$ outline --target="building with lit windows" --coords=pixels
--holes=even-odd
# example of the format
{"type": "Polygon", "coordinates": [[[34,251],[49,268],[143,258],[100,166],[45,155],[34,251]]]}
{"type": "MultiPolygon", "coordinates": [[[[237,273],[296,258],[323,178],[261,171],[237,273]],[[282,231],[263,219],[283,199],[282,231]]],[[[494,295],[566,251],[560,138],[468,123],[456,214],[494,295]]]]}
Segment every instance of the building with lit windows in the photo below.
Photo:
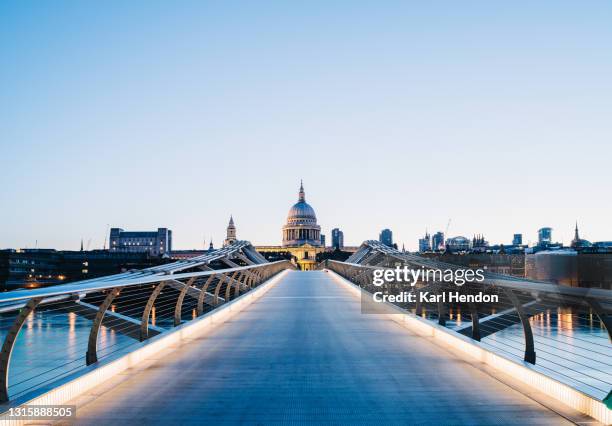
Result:
{"type": "Polygon", "coordinates": [[[167,228],[160,228],[156,231],[125,231],[120,228],[111,228],[110,233],[109,246],[109,250],[113,252],[147,252],[154,256],[162,256],[168,254],[172,249],[172,231],[167,228]]]}

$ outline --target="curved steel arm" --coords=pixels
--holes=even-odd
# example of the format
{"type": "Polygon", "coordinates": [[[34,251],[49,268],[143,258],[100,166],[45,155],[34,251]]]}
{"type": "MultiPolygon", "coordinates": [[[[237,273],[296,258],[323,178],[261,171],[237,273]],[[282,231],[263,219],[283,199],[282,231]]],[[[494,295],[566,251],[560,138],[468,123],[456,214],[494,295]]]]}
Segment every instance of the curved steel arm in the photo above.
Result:
{"type": "Polygon", "coordinates": [[[522,305],[518,298],[511,289],[507,288],[503,290],[512,303],[518,314],[520,320],[523,327],[525,343],[525,347],[524,360],[532,364],[536,364],[536,355],[534,347],[534,342],[532,330],[530,325],[528,316],[525,313],[522,305]]]}
{"type": "MultiPolygon", "coordinates": [[[[182,283],[183,287],[180,292],[176,303],[174,317],[174,327],[180,325],[181,321],[182,308],[183,302],[187,292],[192,285],[196,278],[197,277],[193,277],[186,282],[188,283],[182,283]]],[[[176,281],[179,282],[181,281],[176,281]]]]}
{"type": "Polygon", "coordinates": [[[438,288],[435,288],[434,291],[435,292],[437,296],[437,300],[436,305],[437,303],[438,317],[438,324],[444,326],[446,325],[446,308],[444,304],[441,300],[442,291],[438,288]]]}
{"type": "Polygon", "coordinates": [[[239,273],[240,272],[236,271],[230,277],[227,284],[225,292],[225,297],[224,297],[226,302],[230,300],[231,292],[232,285],[236,283],[236,277],[239,273]]]}
{"type": "Polygon", "coordinates": [[[592,298],[588,298],[587,303],[589,304],[593,311],[604,325],[608,333],[609,338],[612,343],[612,315],[607,312],[602,305],[598,300],[592,298]]]}
{"type": "Polygon", "coordinates": [[[203,315],[202,314],[204,310],[203,306],[205,298],[206,298],[208,288],[210,284],[215,277],[215,275],[211,275],[206,281],[202,288],[198,298],[197,305],[197,316],[203,315]]]}
{"type": "Polygon", "coordinates": [[[216,286],[215,287],[213,303],[215,306],[219,304],[219,294],[220,288],[222,284],[225,280],[227,276],[227,273],[223,273],[225,274],[222,274],[216,286]]]}
{"type": "Polygon", "coordinates": [[[240,272],[238,277],[237,280],[234,292],[234,299],[238,297],[239,297],[241,289],[242,286],[246,286],[246,282],[248,281],[248,274],[245,272],[240,272]]]}
{"type": "Polygon", "coordinates": [[[415,315],[417,316],[421,316],[422,312],[422,304],[420,298],[421,289],[415,286],[414,287],[414,292],[416,296],[415,309],[415,315]]]}
{"type": "Polygon", "coordinates": [[[156,299],[159,295],[165,286],[167,282],[162,280],[155,288],[149,298],[146,305],[142,315],[141,324],[140,341],[143,341],[149,337],[148,328],[149,319],[150,313],[154,305],[156,299]]]}
{"type": "Polygon", "coordinates": [[[481,340],[479,325],[479,320],[477,308],[476,304],[473,302],[468,302],[468,308],[469,308],[472,321],[472,339],[479,341],[481,340]]]}
{"type": "Polygon", "coordinates": [[[107,295],[105,299],[99,308],[91,328],[88,341],[88,348],[86,354],[86,365],[90,365],[98,361],[97,354],[97,340],[99,332],[105,313],[121,290],[120,288],[113,288],[107,295]]]}
{"type": "Polygon", "coordinates": [[[8,395],[8,383],[9,365],[14,344],[21,329],[28,316],[29,316],[43,299],[43,297],[31,298],[27,303],[25,307],[21,309],[14,322],[5,339],[0,356],[0,402],[6,402],[9,400],[8,395]]]}

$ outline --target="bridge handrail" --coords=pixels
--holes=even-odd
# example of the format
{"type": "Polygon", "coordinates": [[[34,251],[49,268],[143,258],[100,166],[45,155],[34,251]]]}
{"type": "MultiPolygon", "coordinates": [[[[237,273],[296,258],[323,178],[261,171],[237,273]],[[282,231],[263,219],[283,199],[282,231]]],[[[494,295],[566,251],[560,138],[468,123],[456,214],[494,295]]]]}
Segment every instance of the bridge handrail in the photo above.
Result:
{"type": "MultiPolygon", "coordinates": [[[[211,256],[192,262],[176,262],[174,267],[159,271],[146,270],[37,289],[11,291],[0,294],[0,313],[4,315],[17,312],[11,322],[2,321],[4,340],[0,354],[0,404],[9,401],[9,366],[12,352],[21,329],[28,319],[38,322],[41,329],[65,325],[66,315],[76,315],[91,321],[91,325],[80,321],[80,327],[90,327],[88,342],[77,340],[73,332],[67,352],[60,365],[49,369],[49,361],[42,358],[43,366],[27,368],[10,378],[20,390],[15,391],[11,388],[11,395],[27,392],[63,375],[70,374],[95,363],[120,350],[127,350],[136,341],[142,342],[157,334],[164,332],[203,315],[251,290],[282,270],[296,268],[288,259],[270,262],[249,252],[251,243],[241,242],[235,245],[213,252],[211,256]],[[107,341],[103,349],[98,349],[98,336],[105,327],[117,335],[123,335],[123,340],[116,339],[113,344],[107,341]],[[208,265],[212,259],[218,259],[229,268],[211,269],[208,265]],[[203,264],[208,270],[195,270],[183,272],[187,263],[194,269],[203,264]],[[23,390],[19,388],[23,383],[36,384],[23,390]],[[57,371],[69,365],[70,370],[56,375],[57,371]],[[33,317],[34,310],[41,310],[40,315],[33,317]],[[82,365],[74,363],[84,358],[82,365]]],[[[55,339],[42,339],[39,344],[45,346],[37,350],[50,351],[57,350],[55,339]]]]}
{"type": "MultiPolygon", "coordinates": [[[[603,301],[612,303],[612,290],[593,288],[586,288],[572,287],[550,283],[524,279],[517,277],[505,277],[500,274],[495,274],[495,277],[491,277],[491,273],[485,272],[483,281],[477,283],[493,286],[508,288],[523,292],[537,292],[561,295],[578,298],[596,298],[603,301]]],[[[380,266],[364,265],[347,262],[342,262],[334,260],[328,260],[329,263],[334,263],[374,270],[379,269],[395,269],[390,267],[380,266]]],[[[422,266],[432,268],[432,266],[423,264],[422,266]]],[[[445,262],[440,265],[445,266],[445,262]]],[[[458,265],[452,265],[456,268],[458,265]]]]}
{"type": "Polygon", "coordinates": [[[264,264],[243,266],[232,268],[204,271],[184,273],[172,273],[140,276],[132,278],[122,278],[112,281],[105,281],[103,276],[100,280],[95,279],[64,284],[44,288],[21,290],[16,290],[0,293],[0,308],[3,303],[27,300],[37,297],[45,298],[63,295],[70,295],[112,289],[118,287],[126,287],[157,283],[169,280],[179,280],[189,278],[199,278],[222,273],[227,273],[260,268],[285,262],[285,259],[264,264]]]}

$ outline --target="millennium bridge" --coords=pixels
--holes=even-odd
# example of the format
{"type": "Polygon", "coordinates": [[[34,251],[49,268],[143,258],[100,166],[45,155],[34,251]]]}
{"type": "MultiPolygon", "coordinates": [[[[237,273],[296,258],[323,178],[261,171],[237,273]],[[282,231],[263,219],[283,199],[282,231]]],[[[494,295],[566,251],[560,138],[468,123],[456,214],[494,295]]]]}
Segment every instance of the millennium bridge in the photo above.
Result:
{"type": "Polygon", "coordinates": [[[6,416],[11,408],[45,405],[76,405],[76,424],[203,424],[263,424],[286,423],[363,424],[611,424],[612,354],[612,290],[567,287],[486,272],[483,281],[458,285],[441,282],[419,282],[408,288],[413,294],[455,291],[465,294],[497,295],[498,304],[431,302],[372,303],[372,294],[381,290],[394,295],[406,290],[402,283],[386,280],[382,286],[373,285],[375,270],[401,267],[454,270],[460,267],[399,251],[374,241],[366,241],[347,261],[323,261],[317,271],[297,271],[290,261],[269,262],[246,241],[238,242],[195,258],[115,275],[40,289],[13,291],[0,294],[0,330],[3,343],[0,359],[0,421],[5,424],[21,424],[6,416]]]}

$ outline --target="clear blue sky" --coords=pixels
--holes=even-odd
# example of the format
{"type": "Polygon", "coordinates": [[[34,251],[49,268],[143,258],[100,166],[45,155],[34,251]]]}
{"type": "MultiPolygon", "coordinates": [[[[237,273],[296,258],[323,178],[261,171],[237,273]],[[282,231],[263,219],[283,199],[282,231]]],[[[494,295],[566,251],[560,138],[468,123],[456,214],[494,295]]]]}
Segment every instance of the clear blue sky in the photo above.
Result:
{"type": "Polygon", "coordinates": [[[165,2],[63,2],[5,1],[0,4],[0,182],[0,247],[38,247],[78,248],[81,236],[95,248],[102,246],[107,224],[139,231],[166,225],[174,230],[174,248],[200,248],[205,235],[220,244],[230,212],[235,216],[239,237],[260,244],[279,244],[287,210],[296,199],[300,177],[326,235],[336,225],[344,230],[346,243],[357,244],[389,226],[396,240],[412,249],[425,228],[442,231],[451,217],[450,235],[484,234],[492,242],[509,242],[516,231],[533,241],[540,226],[553,226],[555,239],[570,242],[576,218],[586,239],[612,241],[612,3],[606,1],[480,2],[357,2],[165,2]]]}

